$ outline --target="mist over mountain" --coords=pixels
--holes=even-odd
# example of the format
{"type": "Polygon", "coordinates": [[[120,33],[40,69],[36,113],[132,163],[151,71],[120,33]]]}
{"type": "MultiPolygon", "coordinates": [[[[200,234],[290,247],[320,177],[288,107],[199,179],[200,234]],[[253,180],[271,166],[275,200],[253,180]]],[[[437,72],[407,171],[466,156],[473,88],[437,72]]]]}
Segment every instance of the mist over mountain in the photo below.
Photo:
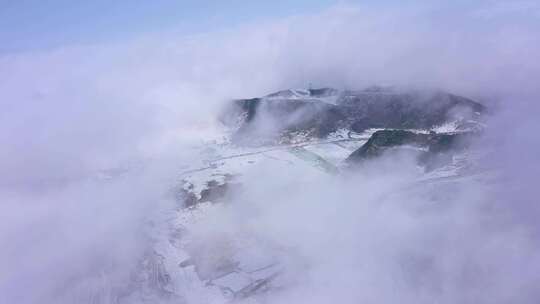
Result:
{"type": "Polygon", "coordinates": [[[340,129],[344,129],[359,133],[371,128],[418,129],[429,129],[447,124],[454,124],[456,129],[466,129],[480,123],[477,118],[486,110],[483,105],[466,98],[442,92],[418,91],[402,91],[398,89],[374,87],[369,87],[362,90],[341,92],[331,88],[300,90],[290,90],[282,91],[260,98],[237,100],[222,116],[222,121],[228,125],[240,124],[237,137],[254,137],[259,140],[268,137],[282,137],[286,134],[299,133],[309,136],[324,137],[340,129]]]}
{"type": "Polygon", "coordinates": [[[538,112],[540,65],[535,58],[540,52],[538,5],[529,1],[489,1],[468,6],[437,2],[404,6],[339,5],[325,11],[260,22],[188,37],[165,33],[152,33],[114,43],[72,45],[46,50],[0,55],[0,215],[0,303],[251,303],[537,303],[540,296],[539,214],[537,181],[540,153],[538,112]]]}

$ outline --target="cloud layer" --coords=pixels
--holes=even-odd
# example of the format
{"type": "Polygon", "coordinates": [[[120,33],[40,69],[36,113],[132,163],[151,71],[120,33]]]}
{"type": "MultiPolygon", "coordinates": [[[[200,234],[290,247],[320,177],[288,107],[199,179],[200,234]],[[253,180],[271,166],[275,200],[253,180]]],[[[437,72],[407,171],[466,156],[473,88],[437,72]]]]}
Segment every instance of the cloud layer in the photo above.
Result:
{"type": "Polygon", "coordinates": [[[280,181],[273,186],[263,182],[250,184],[248,193],[239,199],[232,216],[240,216],[247,205],[254,203],[259,215],[246,227],[280,246],[294,247],[293,253],[311,268],[292,273],[293,289],[274,298],[272,303],[330,302],[422,302],[461,303],[534,302],[538,295],[534,287],[539,262],[536,238],[538,232],[535,182],[539,144],[536,138],[540,71],[540,64],[535,60],[540,51],[537,10],[525,6],[507,7],[491,3],[465,11],[434,6],[389,10],[342,6],[314,15],[299,16],[263,23],[257,23],[192,37],[179,37],[156,34],[112,45],[69,46],[51,51],[0,56],[0,170],[0,213],[6,217],[0,225],[0,261],[0,300],[19,303],[52,302],[92,280],[93,284],[105,276],[112,286],[121,285],[147,247],[143,221],[171,205],[166,193],[181,165],[198,159],[190,149],[216,129],[214,117],[228,98],[257,96],[288,87],[325,86],[355,88],[376,83],[437,87],[490,102],[498,114],[493,118],[485,142],[495,152],[486,165],[499,170],[504,178],[491,185],[473,183],[450,189],[429,189],[403,193],[395,189],[411,180],[409,170],[358,177],[351,181],[315,180],[314,194],[295,191],[286,197],[267,195],[294,183],[294,172],[287,177],[277,172],[267,172],[268,179],[280,181]],[[132,168],[129,176],[108,182],[93,178],[105,169],[132,168]],[[458,193],[436,201],[437,208],[430,211],[433,194],[458,193]]]}

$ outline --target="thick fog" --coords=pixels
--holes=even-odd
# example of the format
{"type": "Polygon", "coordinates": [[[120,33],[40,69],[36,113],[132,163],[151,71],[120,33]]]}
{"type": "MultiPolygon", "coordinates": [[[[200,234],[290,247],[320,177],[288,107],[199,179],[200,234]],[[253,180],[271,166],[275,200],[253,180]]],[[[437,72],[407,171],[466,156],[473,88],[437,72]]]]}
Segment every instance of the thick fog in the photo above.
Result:
{"type": "MultiPolygon", "coordinates": [[[[518,2],[511,6],[495,0],[464,7],[438,4],[390,9],[340,5],[324,12],[250,24],[189,37],[155,33],[133,40],[97,45],[70,45],[57,49],[0,55],[0,215],[0,303],[84,303],[92,300],[92,290],[108,290],[111,295],[98,301],[115,303],[115,292],[124,288],[137,264],[151,245],[152,227],[164,221],[163,215],[180,204],[171,193],[182,167],[201,157],[193,147],[214,136],[220,127],[216,117],[224,104],[232,98],[255,97],[285,88],[330,86],[342,89],[377,84],[439,88],[479,100],[491,108],[487,131],[476,147],[488,155],[480,161],[494,178],[443,185],[420,185],[412,182],[416,169],[409,155],[387,155],[356,174],[339,177],[309,176],[310,172],[259,165],[246,172],[249,180],[227,205],[193,227],[192,233],[203,247],[222,251],[215,239],[230,235],[246,235],[275,250],[276,258],[286,266],[287,287],[266,297],[267,303],[536,303],[540,297],[540,260],[538,186],[540,145],[539,138],[540,7],[533,2],[518,2]]],[[[195,294],[185,296],[189,303],[210,303],[195,294]]]]}

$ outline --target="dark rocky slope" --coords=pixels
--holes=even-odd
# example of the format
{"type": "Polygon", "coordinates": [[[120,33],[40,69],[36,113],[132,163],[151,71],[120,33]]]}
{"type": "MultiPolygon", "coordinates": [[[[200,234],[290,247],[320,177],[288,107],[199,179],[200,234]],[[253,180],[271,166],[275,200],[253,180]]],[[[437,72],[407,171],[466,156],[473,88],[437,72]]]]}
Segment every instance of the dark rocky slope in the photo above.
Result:
{"type": "Polygon", "coordinates": [[[374,133],[364,145],[355,151],[346,159],[346,163],[350,165],[355,165],[360,164],[364,161],[380,156],[385,152],[389,150],[405,146],[409,146],[418,148],[418,162],[429,170],[449,162],[455,153],[462,151],[468,147],[478,134],[474,132],[452,133],[439,133],[431,132],[427,134],[423,133],[419,133],[403,130],[382,130],[374,133]]]}
{"type": "Polygon", "coordinates": [[[362,90],[341,92],[330,88],[303,90],[288,90],[275,93],[259,98],[235,100],[221,116],[221,120],[228,125],[235,126],[237,130],[233,140],[242,144],[251,143],[278,142],[297,133],[302,133],[311,137],[322,138],[342,127],[358,133],[370,128],[415,129],[429,129],[448,122],[457,122],[464,126],[478,121],[485,109],[483,105],[467,98],[440,91],[401,90],[392,88],[371,87],[362,90]]]}
{"type": "Polygon", "coordinates": [[[337,101],[338,106],[346,112],[351,131],[360,132],[370,128],[422,129],[429,129],[435,126],[443,124],[448,121],[477,119],[481,113],[485,110],[484,106],[467,98],[440,91],[404,91],[374,87],[359,91],[345,91],[337,101]]]}

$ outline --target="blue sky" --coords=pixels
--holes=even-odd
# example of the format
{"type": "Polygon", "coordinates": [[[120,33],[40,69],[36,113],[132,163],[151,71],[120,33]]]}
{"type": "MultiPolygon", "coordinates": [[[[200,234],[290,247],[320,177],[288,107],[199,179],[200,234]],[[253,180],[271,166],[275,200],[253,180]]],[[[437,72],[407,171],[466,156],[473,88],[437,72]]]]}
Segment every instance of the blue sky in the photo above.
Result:
{"type": "Polygon", "coordinates": [[[495,13],[522,12],[514,17],[521,20],[524,11],[529,15],[533,10],[540,19],[540,8],[535,0],[486,0],[482,1],[456,0],[451,1],[435,0],[426,1],[418,0],[253,0],[75,0],[0,0],[0,54],[53,48],[66,45],[96,43],[126,39],[140,34],[167,31],[184,34],[200,33],[228,27],[248,22],[316,12],[340,3],[359,4],[365,7],[390,8],[400,10],[413,6],[430,7],[439,12],[438,19],[442,20],[452,9],[464,13],[477,6],[492,7],[491,11],[495,13]]]}
{"type": "Polygon", "coordinates": [[[120,39],[147,32],[172,30],[187,34],[201,32],[261,19],[280,17],[322,10],[338,2],[331,0],[283,0],[261,1],[233,0],[214,1],[206,0],[114,0],[93,0],[89,1],[65,0],[0,0],[0,53],[23,51],[55,47],[68,44],[91,43],[120,39]]]}

